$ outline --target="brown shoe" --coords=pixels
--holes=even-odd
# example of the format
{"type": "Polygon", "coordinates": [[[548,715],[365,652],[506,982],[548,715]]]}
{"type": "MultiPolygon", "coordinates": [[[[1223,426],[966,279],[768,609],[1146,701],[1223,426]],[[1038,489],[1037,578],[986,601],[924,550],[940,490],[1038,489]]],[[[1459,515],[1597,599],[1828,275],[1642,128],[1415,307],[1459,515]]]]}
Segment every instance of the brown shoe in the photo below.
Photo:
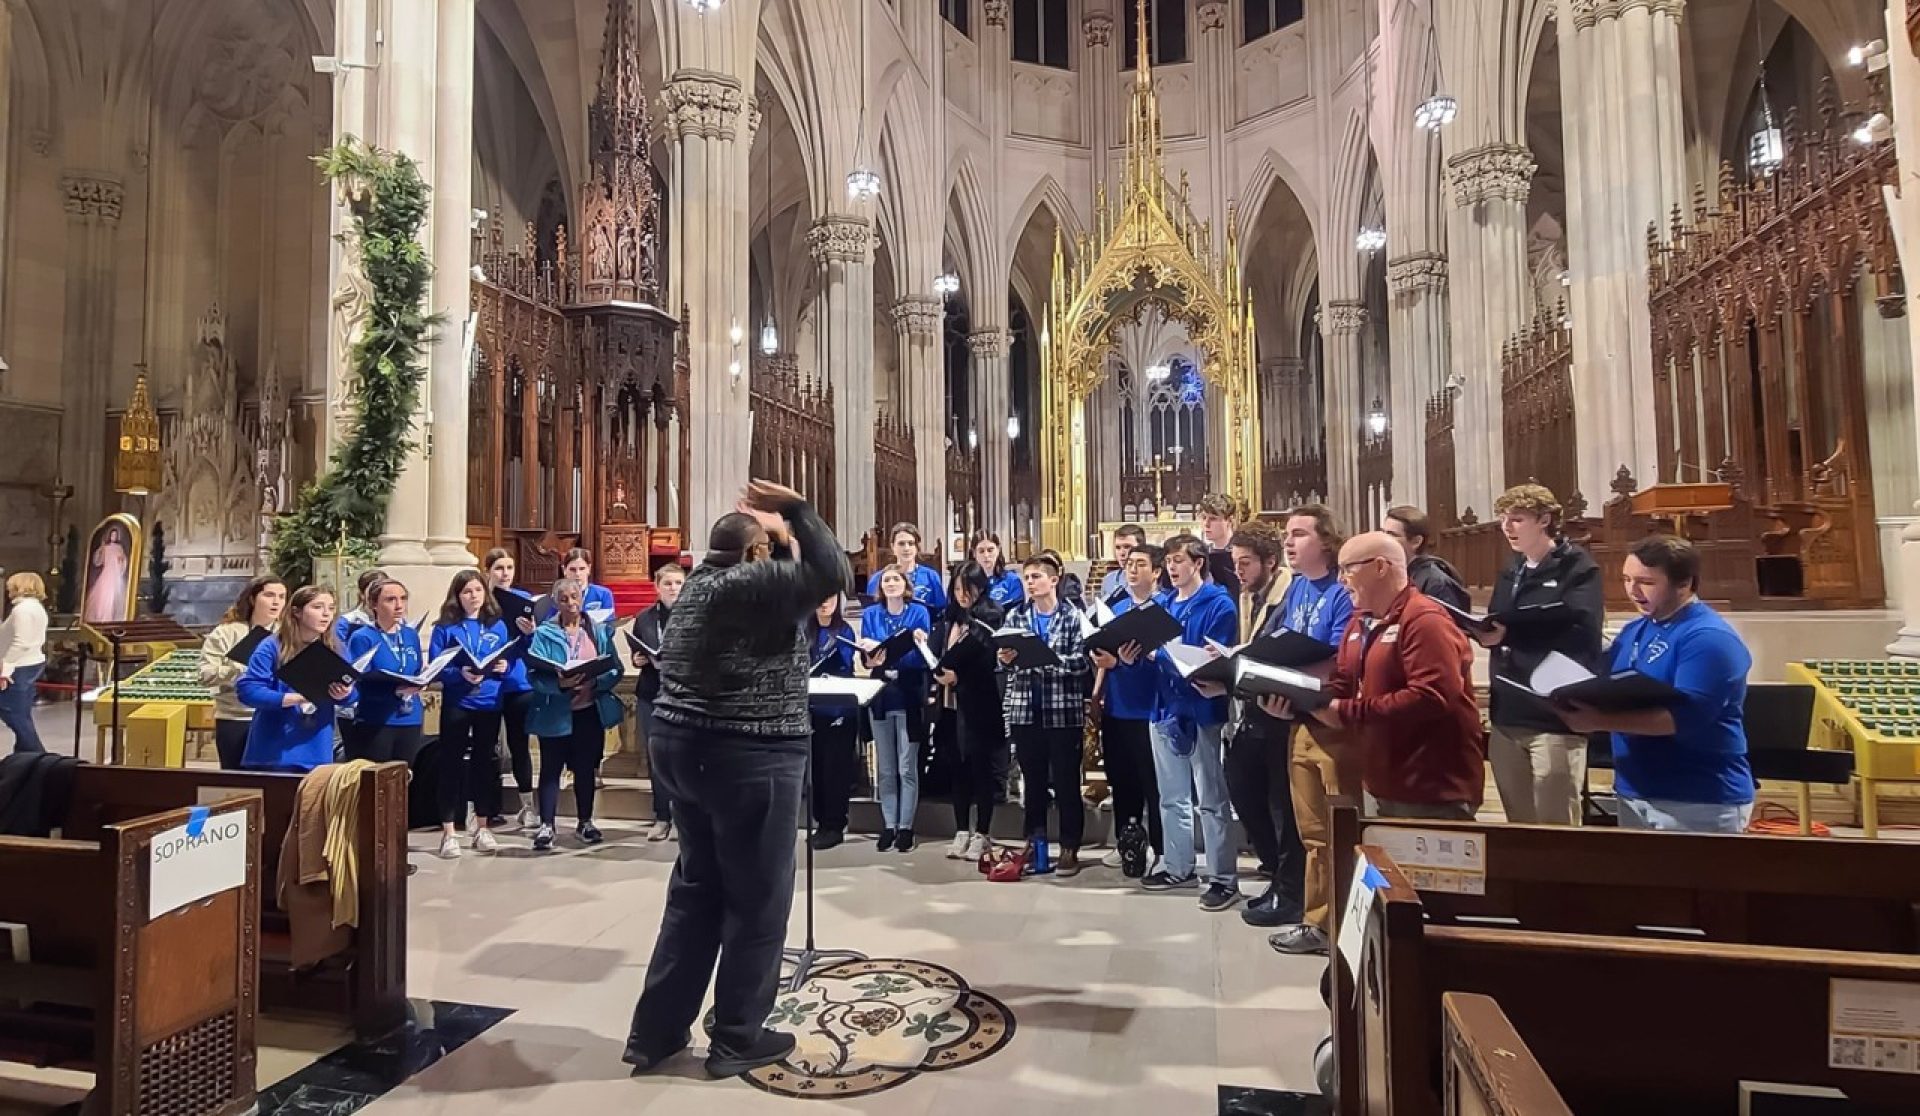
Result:
{"type": "Polygon", "coordinates": [[[1061,877],[1071,877],[1077,875],[1081,868],[1078,856],[1077,850],[1067,849],[1062,851],[1054,867],[1054,875],[1061,877]]]}

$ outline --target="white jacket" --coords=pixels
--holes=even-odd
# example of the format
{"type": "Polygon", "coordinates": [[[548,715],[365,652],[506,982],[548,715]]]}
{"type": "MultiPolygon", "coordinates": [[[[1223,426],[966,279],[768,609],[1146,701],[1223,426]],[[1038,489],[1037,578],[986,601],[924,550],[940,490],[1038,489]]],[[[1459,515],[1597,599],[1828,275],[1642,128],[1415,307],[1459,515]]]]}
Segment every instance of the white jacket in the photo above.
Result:
{"type": "Polygon", "coordinates": [[[0,676],[11,678],[16,668],[38,665],[46,662],[45,649],[48,627],[48,617],[42,601],[32,597],[22,597],[14,602],[7,619],[0,623],[0,676]]]}

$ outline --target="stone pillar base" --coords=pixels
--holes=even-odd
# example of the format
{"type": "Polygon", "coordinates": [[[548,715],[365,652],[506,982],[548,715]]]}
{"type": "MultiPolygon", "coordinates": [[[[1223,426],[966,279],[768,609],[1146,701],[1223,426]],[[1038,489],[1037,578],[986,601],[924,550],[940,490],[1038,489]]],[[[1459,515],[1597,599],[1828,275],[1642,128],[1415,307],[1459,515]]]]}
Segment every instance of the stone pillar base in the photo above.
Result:
{"type": "Polygon", "coordinates": [[[1894,642],[1887,647],[1888,654],[1895,657],[1920,659],[1920,521],[1909,525],[1902,531],[1898,556],[1903,622],[1894,642]]]}

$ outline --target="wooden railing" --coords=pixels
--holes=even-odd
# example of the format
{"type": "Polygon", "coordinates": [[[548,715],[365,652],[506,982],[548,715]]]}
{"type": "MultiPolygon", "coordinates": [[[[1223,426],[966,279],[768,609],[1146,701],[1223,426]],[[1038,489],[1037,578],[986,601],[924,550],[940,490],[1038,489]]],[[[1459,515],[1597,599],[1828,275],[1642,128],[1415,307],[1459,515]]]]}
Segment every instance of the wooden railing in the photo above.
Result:
{"type": "Polygon", "coordinates": [[[1167,468],[1163,474],[1155,472],[1150,468],[1122,472],[1120,489],[1123,508],[1132,509],[1134,513],[1125,517],[1146,520],[1188,513],[1207,492],[1210,481],[1209,474],[1203,463],[1183,462],[1178,468],[1167,468]],[[1156,496],[1161,498],[1164,508],[1156,504],[1156,496]]]}

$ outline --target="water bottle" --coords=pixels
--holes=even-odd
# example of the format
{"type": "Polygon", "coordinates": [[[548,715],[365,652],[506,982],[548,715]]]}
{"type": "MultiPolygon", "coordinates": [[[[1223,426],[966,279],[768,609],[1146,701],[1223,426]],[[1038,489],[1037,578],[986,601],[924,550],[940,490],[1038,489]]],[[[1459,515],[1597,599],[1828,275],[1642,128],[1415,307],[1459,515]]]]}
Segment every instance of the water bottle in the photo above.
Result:
{"type": "Polygon", "coordinates": [[[1045,832],[1041,831],[1030,838],[1030,846],[1032,853],[1030,860],[1032,874],[1049,874],[1053,870],[1051,862],[1048,842],[1045,832]]]}

